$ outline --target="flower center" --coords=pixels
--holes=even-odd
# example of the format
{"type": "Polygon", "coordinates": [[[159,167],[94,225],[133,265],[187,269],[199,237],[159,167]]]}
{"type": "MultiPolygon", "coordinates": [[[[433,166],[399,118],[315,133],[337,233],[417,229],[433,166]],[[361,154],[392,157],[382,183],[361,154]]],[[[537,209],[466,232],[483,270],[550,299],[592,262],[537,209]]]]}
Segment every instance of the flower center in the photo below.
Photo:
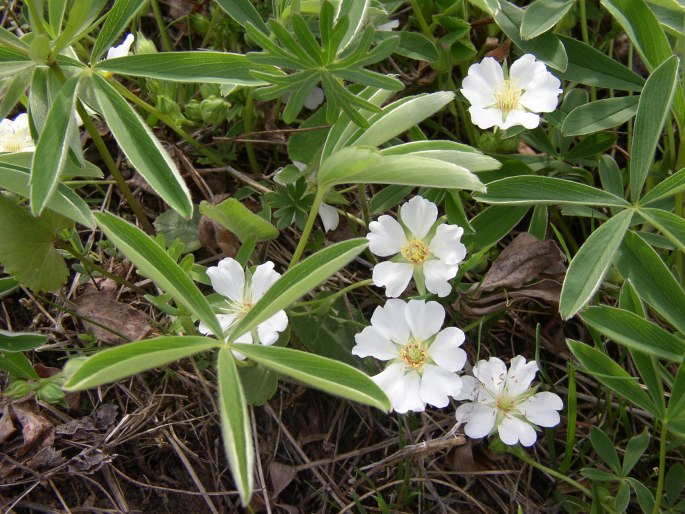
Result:
{"type": "Polygon", "coordinates": [[[506,414],[512,411],[516,406],[515,400],[511,398],[507,395],[502,395],[496,399],[496,403],[498,410],[506,414]]]}
{"type": "Polygon", "coordinates": [[[423,241],[412,239],[403,246],[401,250],[403,257],[413,264],[418,265],[424,263],[428,259],[429,253],[428,246],[423,241]]]}
{"type": "Polygon", "coordinates": [[[495,91],[496,107],[506,114],[513,110],[518,109],[520,100],[523,90],[517,86],[516,81],[509,80],[505,80],[503,84],[495,91]]]}
{"type": "Polygon", "coordinates": [[[250,302],[244,302],[239,304],[238,304],[235,312],[238,319],[241,319],[245,317],[245,316],[251,309],[254,305],[254,303],[250,302]]]}
{"type": "Polygon", "coordinates": [[[400,351],[400,355],[401,357],[407,365],[416,370],[421,370],[423,367],[428,356],[424,346],[418,341],[410,340],[400,351]]]}
{"type": "Polygon", "coordinates": [[[10,138],[3,142],[3,146],[6,152],[14,153],[21,151],[23,147],[22,143],[18,138],[14,137],[10,137],[10,138]]]}

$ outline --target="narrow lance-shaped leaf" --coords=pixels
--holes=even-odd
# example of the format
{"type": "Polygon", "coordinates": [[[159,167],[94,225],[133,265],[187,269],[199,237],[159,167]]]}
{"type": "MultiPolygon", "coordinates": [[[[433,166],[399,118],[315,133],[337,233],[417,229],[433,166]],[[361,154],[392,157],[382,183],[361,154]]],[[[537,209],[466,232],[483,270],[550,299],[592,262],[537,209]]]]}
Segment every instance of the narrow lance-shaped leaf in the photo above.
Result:
{"type": "Polygon", "coordinates": [[[576,0],[537,0],[526,8],[521,25],[520,31],[520,35],[525,41],[536,37],[546,32],[559,22],[574,4],[576,0]]]}
{"type": "Polygon", "coordinates": [[[291,349],[272,346],[236,344],[232,347],[254,361],[269,369],[296,379],[306,384],[331,394],[389,411],[391,407],[389,400],[379,386],[366,375],[357,369],[347,364],[328,358],[309,353],[291,349]]]}
{"type": "Polygon", "coordinates": [[[146,0],[117,0],[108,12],[106,20],[96,40],[91,53],[91,62],[97,62],[105,53],[109,48],[113,46],[123,31],[131,22],[137,13],[146,2],[146,0]]]}
{"type": "Polygon", "coordinates": [[[30,190],[31,209],[34,215],[39,215],[43,210],[57,186],[66,161],[69,149],[70,131],[74,122],[74,105],[79,85],[80,77],[76,74],[64,84],[52,104],[36,147],[31,169],[30,190]]]}
{"type": "Polygon", "coordinates": [[[47,341],[48,337],[42,334],[23,332],[11,332],[3,330],[0,330],[0,352],[6,352],[13,353],[33,350],[41,346],[47,341]]]}
{"type": "Polygon", "coordinates": [[[585,135],[621,125],[636,115],[639,96],[627,96],[623,97],[609,98],[589,103],[578,107],[569,113],[562,126],[562,131],[566,136],[585,135]]]}
{"type": "Polygon", "coordinates": [[[656,202],[660,200],[674,195],[685,190],[685,167],[660,182],[642,197],[640,204],[645,205],[656,202]]]}
{"type": "Polygon", "coordinates": [[[592,375],[596,380],[634,404],[656,417],[659,417],[659,411],[647,394],[640,386],[635,378],[631,376],[618,364],[602,352],[584,343],[568,339],[567,343],[572,353],[580,362],[588,373],[592,375]]]}
{"type": "Polygon", "coordinates": [[[114,245],[138,268],[139,272],[150,278],[164,291],[170,294],[179,305],[183,306],[205,323],[215,334],[222,334],[221,328],[215,314],[207,300],[187,274],[183,270],[158,244],[142,231],[133,225],[110,213],[96,213],[95,216],[99,226],[114,245]]]}
{"type": "Polygon", "coordinates": [[[88,31],[92,28],[91,24],[95,21],[101,11],[106,4],[106,0],[92,0],[82,3],[78,8],[71,8],[69,11],[69,17],[64,28],[52,44],[52,55],[56,56],[65,48],[77,40],[88,31]]]}
{"type": "Polygon", "coordinates": [[[229,337],[229,341],[234,341],[242,335],[254,329],[261,323],[277,312],[285,308],[317,286],[330,276],[345,266],[364,250],[368,244],[366,239],[356,238],[329,246],[312,255],[289,270],[280,278],[232,329],[229,337]]]}
{"type": "Polygon", "coordinates": [[[634,201],[638,200],[643,186],[646,181],[663,126],[668,116],[678,82],[678,61],[677,57],[672,57],[659,66],[650,76],[646,82],[639,100],[631,146],[630,179],[631,197],[634,201]]]}
{"type": "Polygon", "coordinates": [[[106,122],[123,151],[133,166],[162,198],[165,201],[182,215],[188,218],[192,216],[193,207],[189,191],[175,164],[144,121],[140,117],[108,82],[95,72],[92,76],[96,96],[106,122]]]}
{"type": "Polygon", "coordinates": [[[685,354],[685,342],[667,332],[655,324],[632,312],[607,306],[588,307],[581,315],[584,322],[606,336],[628,348],[674,361],[680,362],[685,354]]]}
{"type": "Polygon", "coordinates": [[[581,247],[569,266],[562,288],[560,303],[560,312],[563,318],[568,319],[578,312],[590,299],[598,288],[611,262],[613,256],[630,224],[633,212],[632,210],[626,209],[610,219],[592,233],[581,247]]]}
{"type": "Polygon", "coordinates": [[[265,35],[269,36],[270,34],[269,30],[250,0],[217,0],[218,5],[232,18],[242,26],[245,27],[249,24],[252,25],[265,35]]]}
{"type": "Polygon", "coordinates": [[[655,251],[638,235],[631,231],[626,234],[622,244],[615,258],[615,263],[621,276],[626,280],[630,280],[642,299],[652,306],[655,310],[683,334],[685,334],[685,292],[671,272],[655,251]]]}
{"type": "Polygon", "coordinates": [[[488,184],[486,193],[475,193],[475,198],[482,202],[495,204],[522,205],[547,204],[560,204],[606,206],[626,207],[630,205],[627,201],[608,192],[584,184],[562,179],[540,176],[514,176],[495,181],[488,184]]]}
{"type": "Polygon", "coordinates": [[[254,451],[247,405],[233,355],[228,348],[221,348],[218,354],[218,381],[220,416],[224,446],[234,481],[238,489],[243,506],[248,505],[252,494],[253,484],[254,451]]]}
{"type": "Polygon", "coordinates": [[[685,219],[673,213],[665,211],[661,209],[643,208],[639,212],[650,224],[656,228],[670,240],[681,252],[685,252],[685,219]]]}
{"type": "Polygon", "coordinates": [[[221,343],[216,340],[200,336],[163,336],[103,350],[88,358],[68,379],[63,388],[70,391],[78,391],[105,384],[152,369],[219,346],[221,343]]]}

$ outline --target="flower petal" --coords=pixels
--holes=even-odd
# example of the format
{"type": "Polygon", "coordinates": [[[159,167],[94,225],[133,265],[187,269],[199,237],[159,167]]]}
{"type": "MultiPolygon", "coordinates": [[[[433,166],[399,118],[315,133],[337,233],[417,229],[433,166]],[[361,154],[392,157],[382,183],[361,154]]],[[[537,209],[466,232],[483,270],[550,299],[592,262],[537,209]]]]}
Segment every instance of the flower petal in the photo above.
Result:
{"type": "Polygon", "coordinates": [[[284,309],[276,313],[265,321],[258,325],[257,330],[260,343],[264,345],[272,345],[279,339],[279,333],[284,331],[287,327],[288,323],[288,319],[284,309]]]}
{"type": "Polygon", "coordinates": [[[323,102],[325,98],[324,92],[322,88],[318,87],[314,87],[308,95],[305,100],[304,105],[308,110],[314,110],[320,106],[323,102]]]}
{"type": "Polygon", "coordinates": [[[409,340],[410,334],[410,328],[408,324],[406,310],[408,305],[404,301],[397,299],[389,299],[384,306],[380,306],[375,309],[371,318],[371,324],[378,329],[381,334],[386,338],[398,344],[403,345],[409,340]]]}
{"type": "Polygon", "coordinates": [[[408,411],[421,412],[425,410],[425,403],[421,397],[421,377],[416,371],[409,371],[400,381],[400,386],[401,394],[397,396],[393,402],[393,408],[399,413],[404,413],[408,411]]]}
{"type": "Polygon", "coordinates": [[[560,423],[560,414],[557,412],[563,408],[563,402],[559,396],[550,392],[540,392],[523,402],[518,406],[519,410],[530,422],[543,427],[554,427],[560,423]]]}
{"type": "Polygon", "coordinates": [[[477,401],[480,395],[479,393],[481,385],[474,377],[467,375],[461,376],[462,386],[461,390],[454,398],[461,401],[466,400],[473,401],[477,401]]]}
{"type": "Polygon", "coordinates": [[[399,253],[406,241],[406,237],[402,226],[395,219],[388,215],[382,215],[377,220],[370,223],[369,228],[370,232],[367,236],[370,251],[377,256],[386,257],[399,253]]]}
{"type": "Polygon", "coordinates": [[[258,266],[257,266],[252,277],[250,301],[255,302],[262,298],[266,291],[272,287],[273,285],[281,276],[278,272],[274,271],[274,264],[272,261],[268,261],[258,266]]]}
{"type": "Polygon", "coordinates": [[[360,333],[355,335],[356,345],[352,348],[351,353],[363,358],[370,356],[380,360],[387,361],[399,357],[399,351],[397,346],[390,341],[380,328],[373,326],[368,326],[360,333]]]}
{"type": "Polygon", "coordinates": [[[129,33],[121,44],[117,46],[111,47],[108,51],[105,59],[124,57],[128,55],[131,47],[134,41],[134,36],[129,33]]]}
{"type": "Polygon", "coordinates": [[[506,390],[512,397],[516,397],[528,390],[538,370],[537,362],[533,361],[526,363],[526,359],[522,356],[516,356],[511,360],[509,370],[506,377],[506,390]]]}
{"type": "Polygon", "coordinates": [[[558,102],[558,97],[562,92],[559,79],[549,73],[545,73],[544,75],[536,78],[521,96],[519,100],[520,104],[527,109],[534,112],[551,112],[556,109],[558,102]]]}
{"type": "Polygon", "coordinates": [[[493,57],[486,57],[479,63],[474,64],[469,67],[468,74],[469,77],[479,77],[483,82],[485,84],[494,91],[504,82],[504,76],[502,67],[493,57]]]}
{"type": "Polygon", "coordinates": [[[467,436],[473,438],[481,438],[490,434],[494,426],[496,417],[496,411],[490,407],[479,403],[467,403],[460,406],[457,410],[456,414],[458,422],[467,422],[464,431],[467,436]]]}
{"type": "Polygon", "coordinates": [[[449,327],[440,331],[437,335],[434,341],[428,349],[428,354],[437,365],[446,370],[452,372],[460,371],[463,367],[466,361],[467,356],[465,351],[459,348],[466,338],[463,331],[456,327],[449,327]]]}
{"type": "Polygon", "coordinates": [[[447,296],[452,292],[452,287],[448,281],[456,276],[458,269],[458,265],[449,265],[440,260],[429,260],[423,264],[422,268],[425,279],[425,285],[427,290],[441,297],[447,296]]]}
{"type": "Polygon", "coordinates": [[[217,318],[224,333],[224,334],[214,334],[204,322],[199,323],[198,329],[202,334],[207,335],[214,335],[221,340],[226,332],[235,321],[235,316],[227,314],[216,314],[217,318]]]}
{"type": "Polygon", "coordinates": [[[328,232],[337,228],[339,224],[339,216],[337,210],[333,207],[325,203],[321,203],[319,209],[318,213],[322,221],[325,231],[328,232]]]}
{"type": "Polygon", "coordinates": [[[540,116],[534,113],[521,110],[513,110],[508,113],[504,122],[501,126],[502,129],[506,129],[514,126],[521,125],[528,129],[535,129],[539,124],[540,120],[540,116]]]}
{"type": "Polygon", "coordinates": [[[469,74],[469,75],[463,79],[461,92],[466,98],[472,106],[480,108],[485,108],[493,106],[496,102],[496,98],[494,92],[494,87],[490,84],[488,84],[482,76],[469,74]]]}
{"type": "Polygon", "coordinates": [[[480,360],[474,367],[472,371],[475,378],[482,384],[485,389],[495,396],[498,396],[502,391],[506,382],[507,370],[506,366],[502,360],[496,357],[491,357],[487,360],[480,360]]]}
{"type": "Polygon", "coordinates": [[[400,207],[400,217],[404,225],[408,228],[415,238],[420,240],[424,239],[437,219],[438,211],[436,204],[419,196],[415,196],[400,207]]]}
{"type": "Polygon", "coordinates": [[[461,378],[457,375],[432,364],[426,364],[424,367],[421,382],[420,394],[423,401],[438,408],[442,408],[447,406],[449,402],[449,397],[458,395],[462,388],[462,383],[461,378]]]}
{"type": "Polygon", "coordinates": [[[445,316],[445,311],[441,304],[434,301],[425,302],[424,300],[410,300],[407,305],[407,320],[413,336],[417,339],[424,341],[430,338],[439,332],[443,324],[445,316]]]}
{"type": "Polygon", "coordinates": [[[513,416],[506,416],[498,426],[498,433],[502,442],[508,445],[514,445],[520,441],[522,445],[527,447],[533,445],[537,439],[537,435],[534,428],[529,424],[513,416]]]}
{"type": "Polygon", "coordinates": [[[494,107],[484,108],[472,105],[469,109],[473,123],[483,130],[490,128],[494,126],[501,127],[504,125],[503,114],[501,110],[494,107]]]}
{"type": "Polygon", "coordinates": [[[509,70],[509,78],[518,88],[527,89],[532,81],[536,79],[539,74],[544,74],[549,73],[544,63],[537,61],[534,55],[530,54],[524,54],[512,64],[509,70]]]}
{"type": "Polygon", "coordinates": [[[207,274],[215,291],[224,296],[236,302],[242,302],[244,298],[245,280],[245,273],[242,267],[238,262],[231,258],[225,258],[219,262],[217,266],[207,268],[207,274]]]}
{"type": "Polygon", "coordinates": [[[466,247],[461,243],[460,239],[464,231],[462,227],[455,225],[442,224],[438,226],[435,234],[429,245],[430,252],[446,264],[454,265],[464,260],[466,253],[466,247]]]}
{"type": "Polygon", "coordinates": [[[398,263],[388,261],[377,264],[373,269],[372,278],[374,285],[386,288],[386,296],[391,298],[398,297],[407,287],[412,276],[413,270],[413,266],[408,263],[398,263]]]}

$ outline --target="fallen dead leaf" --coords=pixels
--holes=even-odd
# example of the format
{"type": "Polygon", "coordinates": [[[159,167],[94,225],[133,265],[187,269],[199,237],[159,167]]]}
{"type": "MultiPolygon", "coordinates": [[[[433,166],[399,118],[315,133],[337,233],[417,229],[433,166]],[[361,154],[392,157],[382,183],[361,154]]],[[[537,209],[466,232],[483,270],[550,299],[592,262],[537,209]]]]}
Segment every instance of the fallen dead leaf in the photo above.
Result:
{"type": "Polygon", "coordinates": [[[39,414],[37,406],[33,400],[18,403],[14,403],[11,407],[12,411],[22,428],[23,445],[16,451],[16,458],[20,459],[26,456],[33,451],[38,451],[43,448],[50,446],[54,443],[54,425],[44,417],[39,414]]]}
{"type": "Polygon", "coordinates": [[[144,338],[153,330],[149,317],[130,305],[117,301],[115,294],[109,290],[98,291],[92,286],[88,286],[85,293],[75,300],[77,307],[76,311],[78,315],[88,318],[112,330],[107,330],[88,321],[82,320],[84,327],[92,332],[99,341],[110,344],[116,344],[126,341],[136,341],[144,338]]]}
{"type": "Polygon", "coordinates": [[[223,227],[213,220],[203,215],[200,221],[198,232],[199,239],[203,246],[214,249],[220,249],[223,254],[227,257],[234,257],[237,253],[240,247],[240,243],[237,237],[227,229],[223,227]]]}
{"type": "Polygon", "coordinates": [[[1,416],[0,421],[0,445],[6,442],[17,432],[17,428],[13,423],[9,404],[4,406],[2,418],[1,416]]]}
{"type": "Polygon", "coordinates": [[[81,440],[92,439],[91,433],[105,431],[114,424],[118,408],[115,404],[103,404],[95,412],[88,416],[73,420],[55,427],[56,434],[69,436],[70,440],[81,440]]]}
{"type": "Polygon", "coordinates": [[[93,448],[92,447],[84,450],[78,455],[70,460],[68,467],[69,471],[73,473],[82,473],[91,474],[102,468],[102,466],[112,461],[117,455],[115,454],[106,454],[98,448],[93,448]]]}
{"type": "Polygon", "coordinates": [[[270,497],[275,500],[279,495],[295,478],[297,474],[296,469],[292,466],[277,462],[272,462],[269,467],[269,477],[271,486],[270,497]]]}

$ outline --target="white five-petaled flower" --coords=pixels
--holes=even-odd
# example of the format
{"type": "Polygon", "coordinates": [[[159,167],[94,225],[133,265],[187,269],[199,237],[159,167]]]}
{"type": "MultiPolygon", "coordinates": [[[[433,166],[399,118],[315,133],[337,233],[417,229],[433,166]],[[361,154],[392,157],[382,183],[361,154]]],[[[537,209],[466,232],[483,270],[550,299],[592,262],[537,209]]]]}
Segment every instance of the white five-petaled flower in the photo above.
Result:
{"type": "Polygon", "coordinates": [[[370,232],[367,236],[370,250],[373,254],[383,257],[394,256],[390,261],[381,262],[374,267],[372,278],[376,286],[385,286],[387,297],[397,297],[405,290],[413,275],[420,289],[424,286],[427,290],[442,297],[446,296],[452,291],[448,281],[456,276],[460,262],[465,258],[466,248],[460,241],[464,229],[456,225],[450,225],[438,220],[438,210],[435,204],[421,197],[416,196],[401,206],[399,214],[400,222],[388,215],[383,215],[369,225],[370,232]]]}
{"type": "Polygon", "coordinates": [[[472,368],[473,377],[467,376],[462,377],[463,388],[457,400],[471,400],[459,406],[456,411],[457,424],[466,423],[465,434],[473,438],[482,438],[497,430],[500,438],[506,445],[514,445],[519,442],[524,446],[532,446],[537,438],[534,426],[553,427],[560,423],[559,411],[564,407],[559,395],[549,392],[535,392],[535,388],[530,389],[530,385],[535,377],[538,367],[535,361],[527,362],[523,356],[516,356],[511,361],[508,372],[503,361],[495,357],[480,361],[472,368]]]}
{"type": "Polygon", "coordinates": [[[17,152],[30,152],[35,150],[35,145],[32,139],[30,131],[28,115],[25,112],[15,117],[14,120],[4,119],[0,121],[0,152],[16,153],[17,152]]]}
{"type": "Polygon", "coordinates": [[[372,378],[387,395],[395,411],[402,413],[409,411],[424,411],[426,403],[441,408],[448,405],[449,396],[455,397],[462,389],[461,378],[455,373],[462,369],[466,361],[466,353],[460,347],[464,341],[464,333],[456,327],[441,329],[445,316],[445,309],[435,301],[411,300],[407,303],[398,299],[389,299],[384,306],[376,308],[371,319],[371,325],[355,336],[356,345],[352,350],[353,354],[362,357],[371,356],[383,361],[389,361],[384,371],[372,378]]]}
{"type": "Polygon", "coordinates": [[[121,44],[110,48],[107,53],[105,59],[124,57],[129,55],[130,49],[135,39],[133,35],[129,33],[121,44]]]}
{"type": "MultiPolygon", "coordinates": [[[[207,274],[215,291],[225,297],[224,301],[213,305],[217,311],[217,317],[225,333],[234,323],[241,319],[281,276],[278,272],[274,271],[274,263],[269,261],[256,267],[254,273],[246,272],[238,262],[231,258],[225,258],[215,266],[207,269],[207,274]]],[[[237,339],[236,343],[254,343],[256,338],[262,345],[272,345],[277,341],[279,334],[287,328],[288,320],[285,311],[281,310],[256,327],[256,331],[246,333],[237,339]]],[[[200,333],[211,334],[210,330],[202,321],[199,326],[200,333]]],[[[223,338],[225,334],[214,334],[218,337],[223,338]]]]}
{"type": "Polygon", "coordinates": [[[555,110],[558,102],[558,97],[561,92],[559,79],[548,72],[544,63],[537,61],[533,55],[525,54],[513,63],[506,78],[501,65],[493,57],[485,57],[481,63],[474,64],[469,68],[468,75],[463,81],[461,92],[472,105],[469,109],[473,123],[483,130],[495,126],[504,129],[518,125],[522,125],[529,130],[539,126],[540,117],[538,113],[551,112],[555,110]]]}

